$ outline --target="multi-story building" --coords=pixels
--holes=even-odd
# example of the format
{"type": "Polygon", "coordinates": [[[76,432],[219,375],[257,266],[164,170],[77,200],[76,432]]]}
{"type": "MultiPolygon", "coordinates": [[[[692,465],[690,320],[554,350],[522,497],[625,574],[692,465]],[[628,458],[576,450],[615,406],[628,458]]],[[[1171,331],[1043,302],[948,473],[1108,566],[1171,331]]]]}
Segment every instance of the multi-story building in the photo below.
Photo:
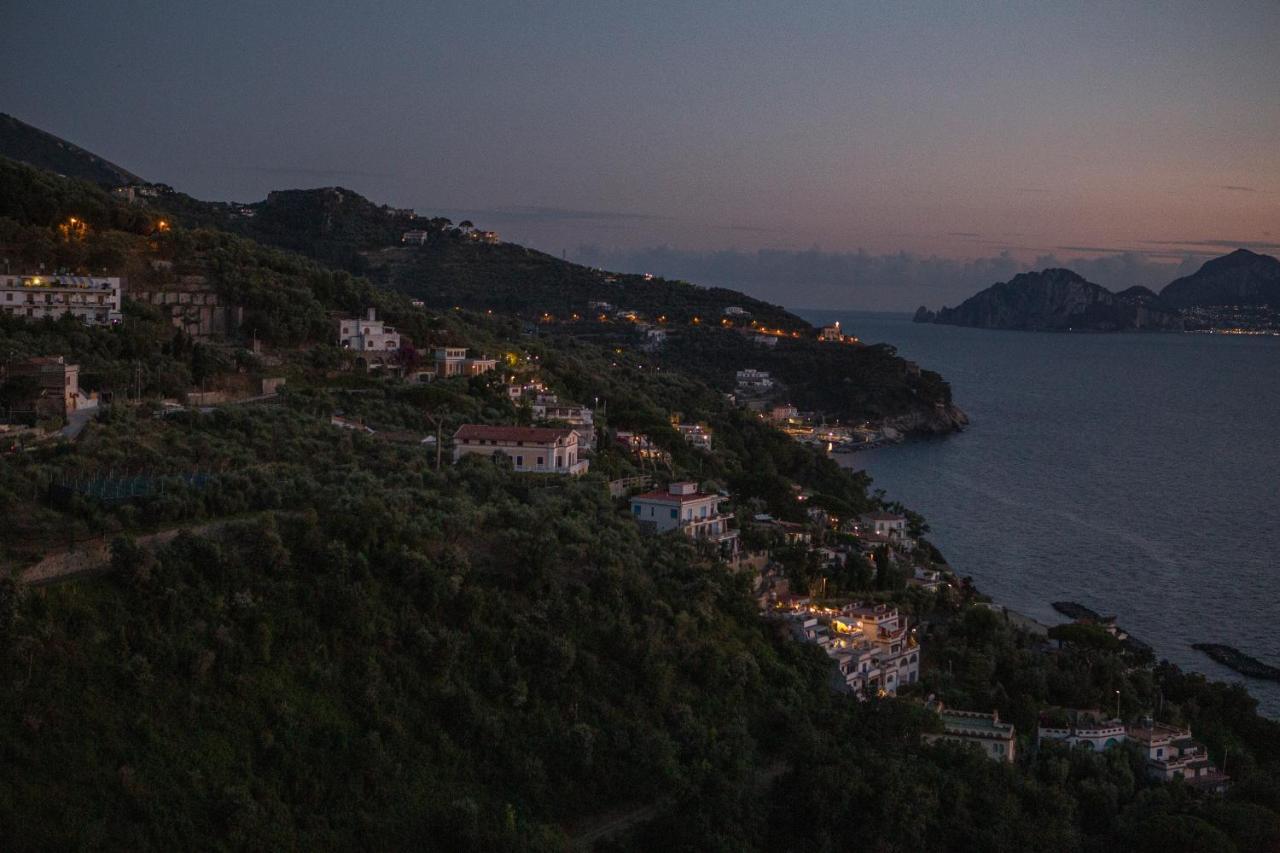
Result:
{"type": "Polygon", "coordinates": [[[628,452],[637,460],[643,462],[652,462],[662,464],[671,464],[671,454],[656,445],[648,435],[631,431],[617,430],[614,434],[614,439],[617,444],[628,452]]]}
{"type": "Polygon", "coordinates": [[[960,743],[975,747],[994,760],[1012,764],[1015,759],[1016,735],[1014,726],[999,719],[998,710],[989,714],[980,712],[948,709],[939,701],[935,700],[928,703],[928,707],[940,716],[944,731],[922,735],[922,740],[927,743],[943,741],[960,743]]]}
{"type": "Polygon", "coordinates": [[[879,511],[860,516],[860,531],[877,534],[887,537],[901,537],[906,535],[907,527],[907,517],[898,514],[879,511]]]}
{"type": "Polygon", "coordinates": [[[82,406],[86,402],[81,394],[78,382],[79,365],[67,363],[62,356],[49,357],[35,357],[10,365],[5,373],[8,378],[26,378],[32,380],[32,395],[29,399],[17,402],[15,408],[30,412],[41,418],[52,416],[64,417],[82,406]]]}
{"type": "Polygon", "coordinates": [[[496,359],[484,357],[476,357],[472,358],[467,358],[464,365],[464,375],[471,376],[486,374],[496,369],[497,363],[496,359]]]}
{"type": "Polygon", "coordinates": [[[820,329],[818,339],[824,342],[843,342],[844,336],[840,327],[840,323],[837,321],[820,329]]]}
{"type": "Polygon", "coordinates": [[[841,616],[832,620],[833,627],[847,634],[860,634],[875,647],[874,657],[881,672],[880,690],[889,695],[895,695],[900,687],[916,683],[919,679],[920,661],[920,648],[915,636],[894,606],[885,604],[873,605],[851,604],[841,608],[841,616]]]}
{"type": "Polygon", "coordinates": [[[685,441],[696,448],[710,452],[712,448],[712,431],[703,424],[678,424],[674,427],[681,435],[685,441]]]}
{"type": "Polygon", "coordinates": [[[476,358],[468,357],[468,351],[466,347],[443,346],[435,349],[434,356],[435,370],[437,377],[446,378],[454,376],[472,376],[487,373],[495,369],[497,364],[496,359],[480,357],[476,358]]]}
{"type": "Polygon", "coordinates": [[[547,391],[545,384],[538,380],[532,380],[527,382],[507,384],[508,395],[513,403],[519,403],[528,399],[535,399],[547,391]]]}
{"type": "Polygon", "coordinates": [[[1057,709],[1041,715],[1037,733],[1037,743],[1042,744],[1048,741],[1055,741],[1070,747],[1084,744],[1094,751],[1101,752],[1115,745],[1124,743],[1127,738],[1125,725],[1120,719],[1106,719],[1102,713],[1095,710],[1057,709]]]}
{"type": "Polygon", "coordinates": [[[467,357],[467,347],[436,347],[434,354],[434,359],[437,375],[442,378],[461,375],[465,374],[465,368],[467,357]]]}
{"type": "Polygon", "coordinates": [[[1129,727],[1126,732],[1127,738],[1139,744],[1147,755],[1147,772],[1151,778],[1166,781],[1179,778],[1188,784],[1209,790],[1222,791],[1228,786],[1230,779],[1212,764],[1205,746],[1192,738],[1189,729],[1146,721],[1141,725],[1129,727]]]}
{"type": "Polygon", "coordinates": [[[70,313],[87,325],[105,325],[119,323],[121,319],[122,281],[117,277],[28,274],[24,275],[0,275],[0,309],[12,316],[31,319],[56,318],[70,313]]]}
{"type": "Polygon", "coordinates": [[[723,514],[720,508],[729,499],[719,494],[703,492],[695,482],[672,482],[666,491],[653,491],[631,497],[632,515],[644,531],[650,533],[664,533],[678,529],[695,540],[713,542],[724,559],[735,560],[738,553],[738,530],[730,528],[731,515],[723,514]]]}
{"type": "Polygon", "coordinates": [[[762,392],[770,390],[774,384],[772,377],[768,372],[755,369],[744,369],[736,372],[736,384],[739,391],[762,392]]]}
{"type": "Polygon", "coordinates": [[[453,436],[453,457],[455,462],[467,455],[504,456],[510,459],[515,471],[530,473],[549,473],[575,475],[587,473],[589,462],[579,458],[578,434],[573,430],[565,428],[548,428],[463,424],[453,436]]]}
{"type": "Polygon", "coordinates": [[[535,399],[531,407],[532,417],[538,421],[553,421],[566,423],[578,433],[580,449],[593,451],[595,444],[594,412],[591,408],[577,404],[560,402],[555,395],[540,394],[535,399]]]}
{"type": "Polygon", "coordinates": [[[386,354],[398,351],[401,344],[400,335],[394,327],[386,325],[384,321],[376,319],[376,310],[369,308],[365,319],[344,318],[339,320],[339,346],[357,352],[386,354]]]}

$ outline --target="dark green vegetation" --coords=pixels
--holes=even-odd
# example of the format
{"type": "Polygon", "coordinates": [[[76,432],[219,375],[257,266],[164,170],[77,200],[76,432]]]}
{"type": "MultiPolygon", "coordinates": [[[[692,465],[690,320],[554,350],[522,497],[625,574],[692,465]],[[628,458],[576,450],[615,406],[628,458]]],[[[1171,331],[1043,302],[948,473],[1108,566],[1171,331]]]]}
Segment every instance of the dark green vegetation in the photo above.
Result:
{"type": "MultiPolygon", "coordinates": [[[[1010,768],[961,749],[920,745],[936,722],[911,701],[854,702],[828,690],[829,658],[779,635],[756,615],[748,583],[682,537],[642,538],[621,503],[608,498],[604,479],[640,473],[629,457],[605,449],[582,480],[526,478],[477,459],[439,468],[415,438],[466,421],[509,423],[523,418],[493,376],[415,384],[346,371],[327,313],[375,307],[422,347],[447,340],[504,357],[570,399],[603,402],[602,425],[645,431],[673,455],[673,472],[731,489],[740,524],[757,511],[801,521],[796,486],[842,517],[872,508],[866,483],[730,405],[720,390],[739,334],[685,328],[668,362],[594,343],[559,325],[530,338],[515,314],[419,309],[332,261],[369,238],[354,226],[327,257],[324,228],[295,235],[303,257],[168,211],[119,204],[99,189],[0,163],[0,229],[8,258],[64,266],[108,265],[155,284],[152,260],[172,263],[172,275],[203,275],[222,297],[247,309],[232,341],[192,343],[146,306],[133,305],[117,329],[0,321],[0,354],[63,354],[84,366],[85,385],[117,399],[75,444],[55,444],[0,459],[0,763],[0,844],[6,849],[560,849],[619,814],[639,816],[600,846],[615,850],[837,850],[854,843],[878,850],[1276,850],[1280,734],[1242,691],[1144,662],[1088,631],[1062,631],[1056,652],[961,597],[902,589],[903,578],[859,564],[830,584],[844,593],[894,600],[923,625],[924,685],[954,707],[995,708],[1018,725],[1026,753],[1037,709],[1052,703],[1105,707],[1119,689],[1125,711],[1189,723],[1238,782],[1225,801],[1146,782],[1130,751],[1098,756],[1047,749],[1010,768]],[[162,414],[157,401],[194,383],[228,383],[273,372],[289,377],[277,405],[162,414]],[[38,587],[8,579],[46,553],[93,536],[112,540],[110,573],[38,587]],[[48,499],[51,480],[127,474],[156,481],[150,497],[130,502],[48,499]],[[711,424],[717,452],[691,449],[668,424],[671,411],[711,424]],[[143,535],[218,520],[226,526],[146,548],[143,535]],[[336,411],[380,428],[373,436],[328,425],[336,411]],[[84,238],[65,239],[55,227],[72,214],[90,223],[84,238]],[[159,214],[176,218],[171,232],[155,229],[159,214]],[[405,444],[381,438],[392,430],[412,434],[405,444]]],[[[766,364],[788,382],[826,357],[867,359],[851,393],[861,409],[899,415],[909,393],[946,397],[939,377],[913,373],[887,349],[780,343],[766,364]]],[[[459,252],[479,245],[441,222],[435,233],[459,252]]],[[[812,567],[796,558],[796,579],[812,580],[812,567]]]]}
{"type": "Polygon", "coordinates": [[[729,329],[710,329],[693,333],[671,334],[667,344],[654,358],[669,369],[683,369],[724,390],[733,390],[735,372],[745,366],[767,371],[787,389],[784,397],[803,411],[815,411],[848,421],[919,418],[919,426],[912,431],[945,433],[961,426],[951,405],[951,389],[938,373],[926,370],[914,371],[889,345],[859,346],[822,343],[810,338],[779,338],[775,347],[764,347],[729,329]]]}

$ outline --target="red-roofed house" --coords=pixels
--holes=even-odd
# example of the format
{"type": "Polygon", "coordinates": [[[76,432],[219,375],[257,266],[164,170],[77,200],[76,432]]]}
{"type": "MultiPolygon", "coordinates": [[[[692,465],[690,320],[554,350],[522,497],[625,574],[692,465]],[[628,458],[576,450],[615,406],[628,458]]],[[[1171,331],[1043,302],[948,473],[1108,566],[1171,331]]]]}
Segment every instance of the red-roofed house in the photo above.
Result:
{"type": "Polygon", "coordinates": [[[511,459],[515,471],[524,472],[578,475],[587,472],[589,461],[578,458],[579,450],[578,434],[572,429],[463,424],[456,432],[453,438],[455,463],[464,456],[476,454],[490,456],[500,453],[511,459]]]}
{"type": "Polygon", "coordinates": [[[724,559],[734,560],[738,552],[738,531],[729,528],[730,515],[720,513],[720,506],[728,499],[718,494],[702,492],[696,482],[672,482],[666,491],[653,491],[631,497],[632,514],[643,530],[652,533],[662,533],[680,529],[693,539],[716,542],[724,559]]]}

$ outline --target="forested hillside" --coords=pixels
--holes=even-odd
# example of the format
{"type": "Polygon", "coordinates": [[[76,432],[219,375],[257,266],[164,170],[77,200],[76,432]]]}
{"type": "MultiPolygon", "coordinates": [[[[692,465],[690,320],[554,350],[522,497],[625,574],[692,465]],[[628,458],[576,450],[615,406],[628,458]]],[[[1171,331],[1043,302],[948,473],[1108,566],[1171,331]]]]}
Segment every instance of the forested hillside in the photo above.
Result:
{"type": "MultiPolygon", "coordinates": [[[[846,545],[851,537],[811,523],[810,508],[848,519],[883,506],[866,481],[731,403],[721,386],[743,334],[684,326],[664,356],[593,341],[557,324],[530,330],[518,283],[531,274],[543,300],[563,273],[566,305],[617,285],[532,252],[470,241],[440,223],[441,253],[424,246],[420,275],[386,291],[342,262],[378,233],[344,227],[328,255],[324,227],[291,235],[285,218],[269,246],[211,216],[184,221],[177,209],[125,203],[94,187],[0,161],[0,243],[14,264],[122,273],[151,288],[198,286],[245,310],[242,324],[225,338],[190,339],[153,305],[129,302],[118,327],[0,316],[0,356],[61,355],[82,365],[84,387],[110,400],[77,437],[6,446],[0,465],[0,837],[3,849],[295,849],[562,850],[591,837],[601,850],[887,850],[1271,851],[1280,848],[1280,725],[1259,717],[1245,691],[1156,665],[1095,631],[1060,632],[1051,644],[983,606],[971,585],[916,588],[899,569],[858,558],[838,571],[750,526],[763,513],[846,545]],[[732,497],[728,512],[752,549],[769,549],[797,590],[818,590],[829,602],[892,602],[923,633],[921,683],[863,702],[832,691],[830,658],[760,618],[749,569],[734,573],[709,546],[680,535],[642,536],[625,499],[610,497],[608,480],[687,478],[732,497]],[[670,462],[646,463],[605,440],[582,478],[517,474],[500,462],[468,457],[455,465],[429,441],[464,423],[528,423],[530,407],[512,402],[509,375],[596,407],[599,431],[645,431],[670,462]],[[1133,717],[1159,707],[1161,719],[1190,726],[1235,780],[1225,799],[1148,779],[1136,747],[1099,754],[1033,745],[1037,714],[1048,706],[1111,707],[1133,717]],[[412,342],[396,354],[407,374],[427,347],[445,343],[496,356],[501,371],[422,382],[361,370],[334,342],[334,318],[374,307],[412,342]],[[964,747],[923,742],[941,724],[921,703],[928,694],[1014,722],[1024,758],[1004,765],[964,747]],[[269,376],[288,380],[280,394],[248,404],[176,404],[181,395],[248,386],[269,376]],[[109,541],[109,564],[34,580],[30,570],[51,556],[67,559],[109,541]],[[674,412],[713,430],[713,451],[688,445],[670,423],[674,412]],[[134,489],[125,499],[95,486],[125,481],[134,489]]],[[[783,341],[759,357],[800,395],[805,375],[840,365],[850,379],[821,376],[865,411],[888,415],[946,404],[950,393],[938,375],[913,369],[887,349],[783,341]]],[[[623,288],[629,308],[691,312],[733,303],[764,316],[773,309],[731,294],[658,281],[623,288]]]]}

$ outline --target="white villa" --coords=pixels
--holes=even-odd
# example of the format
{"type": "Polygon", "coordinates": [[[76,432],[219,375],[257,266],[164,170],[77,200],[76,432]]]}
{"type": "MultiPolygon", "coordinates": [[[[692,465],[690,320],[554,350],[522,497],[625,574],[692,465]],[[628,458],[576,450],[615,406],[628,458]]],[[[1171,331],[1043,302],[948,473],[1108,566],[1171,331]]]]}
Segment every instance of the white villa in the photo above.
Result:
{"type": "Polygon", "coordinates": [[[684,439],[688,443],[696,448],[710,452],[712,448],[712,434],[709,428],[701,424],[678,424],[674,427],[684,439]]]}
{"type": "Polygon", "coordinates": [[[467,348],[444,346],[435,348],[434,354],[435,374],[441,378],[456,376],[467,376],[480,375],[496,369],[496,359],[482,357],[478,358],[469,357],[467,348]]]}
{"type": "Polygon", "coordinates": [[[680,530],[695,540],[710,541],[718,546],[722,557],[730,560],[735,559],[738,551],[738,531],[729,527],[730,515],[722,514],[719,507],[729,499],[716,493],[702,492],[695,482],[672,482],[666,491],[653,491],[631,497],[632,515],[646,533],[659,533],[680,530]]]}
{"type": "Polygon", "coordinates": [[[918,642],[895,606],[885,604],[873,605],[850,604],[842,608],[840,616],[832,620],[833,627],[845,634],[859,634],[875,647],[874,657],[881,671],[880,683],[876,688],[888,695],[895,695],[900,686],[914,684],[919,680],[920,654],[918,642]]]}
{"type": "Polygon", "coordinates": [[[57,318],[69,313],[91,326],[119,323],[122,318],[121,309],[122,287],[121,278],[115,277],[28,274],[24,275],[0,275],[0,309],[11,316],[33,319],[57,318]]]}
{"type": "Polygon", "coordinates": [[[1123,743],[1127,740],[1126,728],[1123,722],[1117,719],[1107,719],[1098,711],[1089,711],[1067,710],[1068,721],[1067,725],[1056,725],[1043,715],[1038,727],[1037,742],[1041,744],[1047,741],[1055,741],[1070,747],[1085,743],[1092,751],[1101,752],[1115,745],[1123,743]]]}
{"type": "Polygon", "coordinates": [[[894,697],[901,686],[916,683],[919,679],[919,644],[895,608],[889,605],[849,605],[839,610],[803,604],[795,609],[772,615],[787,621],[796,640],[817,645],[834,661],[833,686],[862,700],[874,695],[894,697]]]}
{"type": "Polygon", "coordinates": [[[863,530],[888,537],[905,536],[907,528],[907,519],[901,515],[885,512],[874,512],[860,517],[860,525],[863,530]]]}
{"type": "Polygon", "coordinates": [[[1192,738],[1190,730],[1148,721],[1142,725],[1130,727],[1127,731],[1128,739],[1138,743],[1147,754],[1147,771],[1151,778],[1165,781],[1180,778],[1189,785],[1216,791],[1223,791],[1229,783],[1229,778],[1211,763],[1206,747],[1192,738]]]}
{"type": "Polygon", "coordinates": [[[594,412],[591,408],[578,404],[560,402],[557,396],[552,394],[538,394],[531,407],[532,417],[538,421],[559,421],[569,424],[578,434],[580,447],[585,450],[593,450],[595,445],[594,412]]]}
{"type": "Polygon", "coordinates": [[[771,389],[775,383],[768,372],[754,369],[737,370],[736,377],[737,388],[741,391],[749,391],[762,392],[771,389]]]}
{"type": "Polygon", "coordinates": [[[365,319],[344,318],[339,320],[339,346],[353,351],[385,354],[397,351],[401,344],[400,335],[394,327],[387,326],[384,321],[376,319],[376,310],[369,308],[365,319]]]}
{"type": "Polygon", "coordinates": [[[493,456],[501,454],[511,459],[516,472],[566,474],[576,476],[587,472],[589,465],[587,460],[579,458],[578,434],[572,429],[463,424],[453,436],[453,458],[455,463],[464,456],[471,455],[493,456]]]}
{"type": "Polygon", "coordinates": [[[941,741],[962,743],[975,747],[990,758],[999,762],[1013,763],[1015,759],[1016,735],[1014,726],[999,719],[998,711],[988,713],[947,709],[940,701],[932,700],[926,705],[938,714],[942,721],[944,733],[923,734],[922,739],[926,744],[941,741]]]}

